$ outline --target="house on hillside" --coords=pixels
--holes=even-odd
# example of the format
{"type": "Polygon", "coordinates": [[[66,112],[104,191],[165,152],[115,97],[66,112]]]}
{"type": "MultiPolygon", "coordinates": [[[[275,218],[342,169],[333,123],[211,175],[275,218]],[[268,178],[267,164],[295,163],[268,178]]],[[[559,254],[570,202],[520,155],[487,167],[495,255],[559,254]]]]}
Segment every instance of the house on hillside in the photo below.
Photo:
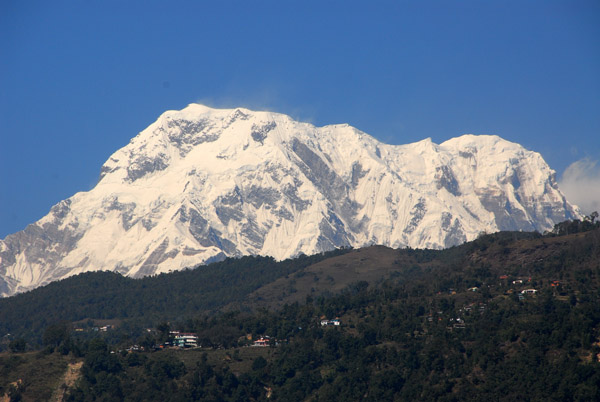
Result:
{"type": "Polygon", "coordinates": [[[252,346],[257,347],[268,347],[270,343],[270,337],[268,336],[262,336],[253,342],[252,346]]]}
{"type": "Polygon", "coordinates": [[[323,326],[340,326],[341,322],[340,322],[339,318],[335,317],[337,318],[331,320],[325,319],[321,319],[320,323],[322,327],[323,326]]]}
{"type": "Polygon", "coordinates": [[[526,289],[521,291],[521,294],[531,294],[529,295],[534,294],[538,291],[535,289],[526,289]]]}
{"type": "Polygon", "coordinates": [[[198,347],[198,338],[197,334],[193,333],[185,333],[175,332],[172,345],[182,348],[193,348],[198,347]]]}

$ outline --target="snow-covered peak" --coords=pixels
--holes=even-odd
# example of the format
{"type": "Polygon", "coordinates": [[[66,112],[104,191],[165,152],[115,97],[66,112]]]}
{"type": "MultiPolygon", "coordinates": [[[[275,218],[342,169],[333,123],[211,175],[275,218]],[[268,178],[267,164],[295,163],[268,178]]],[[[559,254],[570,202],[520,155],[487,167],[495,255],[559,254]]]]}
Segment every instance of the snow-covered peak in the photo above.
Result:
{"type": "Polygon", "coordinates": [[[466,134],[443,142],[440,146],[446,149],[455,151],[456,152],[481,152],[499,157],[509,154],[513,156],[521,155],[528,151],[519,144],[508,141],[496,135],[480,135],[466,134]]]}
{"type": "Polygon", "coordinates": [[[135,277],[176,270],[225,258],[250,254],[270,255],[280,259],[346,246],[359,247],[373,243],[395,247],[445,248],[475,238],[481,231],[550,229],[555,222],[580,215],[557,189],[554,173],[538,154],[496,136],[464,135],[436,145],[430,138],[407,145],[386,145],[346,123],[317,127],[274,112],[213,108],[193,103],[182,110],[167,111],[103,164],[98,185],[89,192],[79,193],[53,207],[48,216],[0,242],[0,294],[8,295],[88,270],[111,270],[135,277]]]}

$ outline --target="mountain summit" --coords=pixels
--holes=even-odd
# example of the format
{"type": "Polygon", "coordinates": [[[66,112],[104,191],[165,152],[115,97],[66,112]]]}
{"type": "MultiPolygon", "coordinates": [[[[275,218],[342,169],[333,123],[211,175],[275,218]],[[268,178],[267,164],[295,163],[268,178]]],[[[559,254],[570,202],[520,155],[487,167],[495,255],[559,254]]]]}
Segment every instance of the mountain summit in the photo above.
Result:
{"type": "Polygon", "coordinates": [[[7,296],[86,271],[109,270],[135,277],[160,273],[246,254],[268,255],[280,259],[342,247],[358,247],[377,243],[391,247],[444,248],[474,239],[481,231],[516,230],[545,231],[561,220],[580,217],[579,211],[568,203],[556,184],[555,175],[539,154],[496,136],[463,135],[438,145],[428,139],[412,144],[395,146],[385,144],[346,124],[321,127],[295,121],[286,115],[242,109],[216,109],[193,104],[180,111],[168,111],[109,158],[102,168],[98,184],[91,191],[78,193],[54,206],[43,219],[0,241],[0,295],[7,296]]]}

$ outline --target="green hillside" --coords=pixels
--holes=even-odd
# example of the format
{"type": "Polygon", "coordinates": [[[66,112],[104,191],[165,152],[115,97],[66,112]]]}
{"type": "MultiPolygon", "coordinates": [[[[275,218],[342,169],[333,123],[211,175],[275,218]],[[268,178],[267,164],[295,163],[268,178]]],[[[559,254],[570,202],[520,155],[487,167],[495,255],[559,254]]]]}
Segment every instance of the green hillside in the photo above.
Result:
{"type": "Polygon", "coordinates": [[[0,300],[0,334],[10,334],[14,337],[23,337],[34,344],[40,344],[44,330],[50,325],[65,321],[74,322],[93,320],[101,322],[118,322],[126,326],[128,331],[151,326],[162,320],[175,320],[193,316],[218,309],[229,303],[242,302],[249,293],[280,277],[288,275],[324,259],[343,254],[349,250],[337,250],[331,252],[279,262],[269,257],[244,257],[237,259],[230,259],[203,267],[138,279],[131,279],[112,272],[88,272],[18,295],[0,300]]]}
{"type": "MultiPolygon", "coordinates": [[[[14,350],[0,354],[0,387],[30,401],[35,380],[22,377],[21,389],[10,388],[17,372],[26,374],[34,358],[42,362],[62,354],[72,363],[84,362],[77,381],[66,390],[66,400],[340,400],[394,401],[431,400],[449,401],[478,400],[584,401],[600,399],[600,230],[597,225],[583,229],[564,226],[561,235],[542,236],[535,233],[501,233],[486,235],[465,245],[445,250],[395,250],[379,247],[337,252],[278,263],[270,259],[249,257],[189,271],[135,281],[108,273],[85,274],[0,302],[1,325],[17,334],[4,344],[14,350]],[[151,346],[167,339],[169,329],[196,333],[202,346],[198,349],[149,351],[151,346]],[[259,336],[270,336],[271,347],[248,347],[259,336]],[[114,326],[106,332],[93,332],[93,327],[111,322],[114,326]],[[21,353],[17,336],[27,342],[26,349],[41,351],[21,353]],[[321,325],[321,320],[339,318],[341,325],[321,325]],[[18,308],[28,309],[29,317],[18,320],[18,308]],[[126,351],[133,344],[146,346],[146,351],[126,351]],[[46,314],[45,326],[32,324],[46,314]]],[[[49,377],[61,382],[56,370],[49,377]]]]}

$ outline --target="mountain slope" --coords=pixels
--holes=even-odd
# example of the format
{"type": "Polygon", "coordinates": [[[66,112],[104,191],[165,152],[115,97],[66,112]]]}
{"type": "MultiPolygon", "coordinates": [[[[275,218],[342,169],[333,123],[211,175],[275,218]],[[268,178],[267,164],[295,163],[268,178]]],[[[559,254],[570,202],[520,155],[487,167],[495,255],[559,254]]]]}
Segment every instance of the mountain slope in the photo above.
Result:
{"type": "Polygon", "coordinates": [[[90,192],[78,193],[54,206],[46,217],[0,242],[0,293],[5,296],[86,271],[111,270],[136,278],[241,255],[269,255],[279,259],[341,247],[380,244],[392,247],[444,248],[474,239],[481,231],[516,230],[547,230],[559,221],[580,216],[559,191],[553,173],[539,154],[495,136],[462,136],[437,145],[429,139],[412,144],[398,146],[386,145],[348,125],[316,127],[281,114],[235,109],[215,109],[193,104],[182,110],[165,112],[160,118],[110,157],[103,166],[98,184],[90,192]]]}

